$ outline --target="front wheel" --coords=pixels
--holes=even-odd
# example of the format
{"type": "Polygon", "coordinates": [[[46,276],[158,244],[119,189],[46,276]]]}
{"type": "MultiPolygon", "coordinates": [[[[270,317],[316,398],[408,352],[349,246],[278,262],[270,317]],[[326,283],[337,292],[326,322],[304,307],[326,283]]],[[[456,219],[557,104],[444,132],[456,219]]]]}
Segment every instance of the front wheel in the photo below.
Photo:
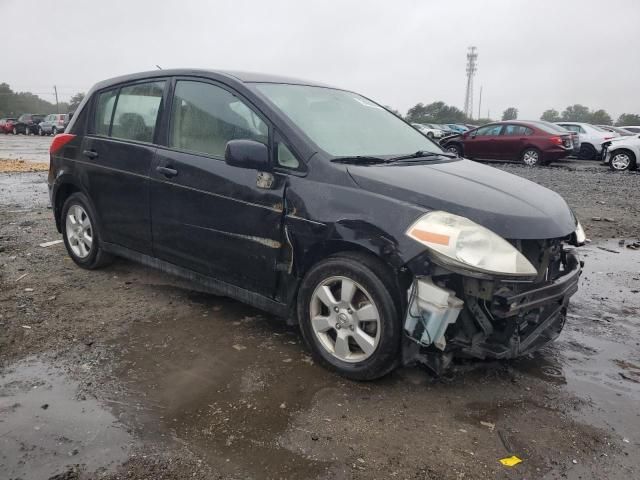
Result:
{"type": "Polygon", "coordinates": [[[112,257],[101,248],[101,239],[95,215],[89,201],[85,195],[79,192],[71,195],[65,202],[62,209],[63,239],[69,255],[74,262],[82,268],[91,269],[99,268],[109,263],[112,257]]]}
{"type": "Polygon", "coordinates": [[[330,257],[313,267],[304,278],[298,296],[298,316],[303,336],[317,362],[352,380],[372,380],[383,376],[391,371],[398,363],[400,350],[401,328],[397,305],[394,300],[393,287],[389,282],[390,274],[376,258],[360,254],[347,253],[330,257]]]}
{"type": "Polygon", "coordinates": [[[456,144],[452,144],[445,147],[446,151],[447,151],[454,154],[459,157],[462,157],[463,154],[461,146],[460,146],[456,144]]]}
{"type": "Polygon", "coordinates": [[[609,165],[612,170],[618,171],[622,171],[629,170],[635,168],[636,159],[632,152],[622,150],[622,151],[613,152],[611,155],[609,165]]]}

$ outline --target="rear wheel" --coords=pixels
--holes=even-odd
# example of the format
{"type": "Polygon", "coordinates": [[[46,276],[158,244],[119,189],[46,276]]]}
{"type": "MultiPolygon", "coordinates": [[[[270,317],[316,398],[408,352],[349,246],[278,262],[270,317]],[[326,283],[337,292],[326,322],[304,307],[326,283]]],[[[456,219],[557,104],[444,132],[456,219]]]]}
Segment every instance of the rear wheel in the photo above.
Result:
{"type": "Polygon", "coordinates": [[[597,155],[597,151],[593,145],[587,143],[583,143],[580,148],[579,155],[579,159],[586,160],[591,160],[595,159],[597,155]]]}
{"type": "Polygon", "coordinates": [[[538,166],[543,164],[542,159],[542,153],[538,149],[532,148],[528,148],[521,154],[521,159],[524,164],[528,166],[538,166]]]}
{"type": "Polygon", "coordinates": [[[112,260],[112,256],[103,251],[101,244],[101,237],[94,212],[87,198],[84,194],[78,192],[73,194],[65,201],[62,211],[63,239],[69,255],[74,262],[82,268],[91,269],[99,268],[107,264],[112,260]]]}
{"type": "Polygon", "coordinates": [[[635,156],[632,152],[625,150],[620,150],[612,153],[610,157],[609,165],[612,170],[618,171],[622,171],[634,169],[636,166],[636,160],[635,156]]]}
{"type": "Polygon", "coordinates": [[[389,275],[384,266],[375,258],[360,254],[346,253],[330,257],[314,266],[304,278],[298,296],[298,315],[303,336],[315,359],[323,365],[350,379],[357,380],[372,380],[385,375],[395,367],[399,359],[401,332],[401,325],[393,293],[393,287],[388,284],[389,275]]]}
{"type": "Polygon", "coordinates": [[[433,132],[427,132],[427,137],[431,139],[435,138],[434,137],[434,136],[433,132]]]}

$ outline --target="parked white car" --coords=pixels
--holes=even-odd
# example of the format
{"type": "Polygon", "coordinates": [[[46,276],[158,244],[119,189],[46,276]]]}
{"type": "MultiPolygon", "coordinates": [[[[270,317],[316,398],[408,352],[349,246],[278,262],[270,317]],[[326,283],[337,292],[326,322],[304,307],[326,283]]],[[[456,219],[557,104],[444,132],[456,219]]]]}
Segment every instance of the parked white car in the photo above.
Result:
{"type": "Polygon", "coordinates": [[[555,122],[559,125],[568,130],[579,133],[580,145],[579,158],[591,160],[601,158],[602,150],[602,144],[607,141],[619,136],[617,133],[607,131],[599,127],[587,123],[575,122],[555,122]]]}
{"type": "Polygon", "coordinates": [[[625,127],[620,127],[622,128],[633,133],[639,133],[640,135],[640,126],[623,126],[625,127]]]}
{"type": "Polygon", "coordinates": [[[622,171],[627,170],[632,170],[638,168],[637,161],[640,157],[640,135],[634,135],[632,136],[618,137],[604,143],[603,150],[603,163],[609,165],[612,170],[622,171]]]}
{"type": "Polygon", "coordinates": [[[432,139],[439,139],[445,137],[445,132],[439,129],[428,126],[423,124],[417,123],[410,124],[428,137],[432,139]]]}

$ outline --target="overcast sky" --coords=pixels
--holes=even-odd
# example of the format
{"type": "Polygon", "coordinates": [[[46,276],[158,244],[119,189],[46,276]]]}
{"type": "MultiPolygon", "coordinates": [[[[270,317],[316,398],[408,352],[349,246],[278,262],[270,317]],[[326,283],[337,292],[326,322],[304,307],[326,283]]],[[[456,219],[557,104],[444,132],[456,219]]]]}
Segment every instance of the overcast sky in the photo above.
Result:
{"type": "Polygon", "coordinates": [[[341,0],[229,0],[63,0],[47,1],[0,0],[0,30],[4,39],[0,57],[0,82],[7,82],[15,91],[32,91],[52,101],[52,86],[56,84],[64,100],[77,91],[85,91],[95,82],[112,76],[161,67],[197,67],[266,72],[315,80],[356,91],[403,112],[416,103],[440,100],[464,108],[466,47],[478,46],[479,66],[475,81],[475,117],[478,110],[479,88],[483,85],[482,116],[500,117],[505,107],[518,107],[521,118],[537,118],[547,108],[564,109],[568,104],[581,103],[593,109],[605,108],[615,119],[621,113],[640,113],[640,1],[636,0],[535,0],[437,0],[341,0]]]}

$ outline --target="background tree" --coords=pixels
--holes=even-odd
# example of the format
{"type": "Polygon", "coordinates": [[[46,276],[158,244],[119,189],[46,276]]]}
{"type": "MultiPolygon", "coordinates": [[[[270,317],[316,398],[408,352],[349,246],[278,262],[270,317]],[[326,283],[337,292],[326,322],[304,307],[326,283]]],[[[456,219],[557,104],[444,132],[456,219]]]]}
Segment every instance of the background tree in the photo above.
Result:
{"type": "Polygon", "coordinates": [[[591,113],[590,123],[597,125],[612,125],[613,122],[611,117],[604,109],[600,109],[592,112],[591,113]]]}
{"type": "Polygon", "coordinates": [[[74,112],[78,107],[84,98],[85,97],[85,93],[79,92],[72,96],[70,100],[68,109],[69,111],[74,112]]]}
{"type": "Polygon", "coordinates": [[[579,104],[575,104],[567,107],[562,113],[562,121],[582,122],[589,123],[591,120],[591,115],[588,107],[579,104]]]}
{"type": "Polygon", "coordinates": [[[640,115],[636,114],[630,114],[624,113],[619,116],[619,117],[616,123],[616,125],[621,126],[640,125],[640,115]]]}
{"type": "Polygon", "coordinates": [[[419,103],[408,110],[406,118],[408,122],[423,123],[463,123],[467,121],[465,114],[461,110],[456,107],[446,105],[442,100],[426,105],[419,103]]]}
{"type": "Polygon", "coordinates": [[[558,111],[554,109],[549,109],[542,113],[541,120],[542,120],[550,122],[556,122],[562,120],[558,111]]]}
{"type": "MultiPolygon", "coordinates": [[[[56,113],[56,105],[41,98],[29,92],[14,92],[7,83],[0,83],[0,117],[16,117],[24,113],[34,113],[43,114],[56,113]]],[[[63,102],[59,104],[60,113],[68,110],[68,103],[63,102]]]]}
{"type": "Polygon", "coordinates": [[[514,107],[509,107],[503,112],[502,119],[503,121],[508,120],[514,120],[518,118],[518,111],[519,110],[514,107]]]}

